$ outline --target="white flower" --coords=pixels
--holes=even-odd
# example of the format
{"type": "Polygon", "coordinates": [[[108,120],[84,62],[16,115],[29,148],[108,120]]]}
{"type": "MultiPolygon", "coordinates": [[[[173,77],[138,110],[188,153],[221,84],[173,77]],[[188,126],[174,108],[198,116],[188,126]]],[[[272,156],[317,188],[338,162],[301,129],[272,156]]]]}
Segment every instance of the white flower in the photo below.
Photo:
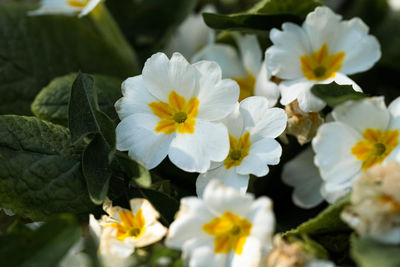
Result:
{"type": "Polygon", "coordinates": [[[181,199],[181,206],[175,220],[171,225],[165,243],[170,247],[183,250],[183,257],[187,264],[192,267],[214,266],[219,267],[232,266],[236,267],[257,266],[262,259],[263,250],[271,247],[275,220],[272,210],[272,203],[267,197],[261,197],[256,200],[249,194],[244,195],[232,188],[226,187],[217,180],[213,180],[207,185],[202,200],[195,197],[188,197],[181,199]]]}
{"type": "Polygon", "coordinates": [[[27,14],[32,15],[38,15],[57,14],[74,15],[78,13],[78,17],[82,17],[90,13],[102,0],[41,0],[39,9],[31,11],[27,14]]]}
{"type": "Polygon", "coordinates": [[[207,46],[194,55],[191,61],[194,62],[201,60],[208,60],[217,62],[220,66],[224,77],[234,79],[240,85],[240,93],[239,102],[247,97],[255,95],[263,96],[267,97],[269,106],[271,107],[275,105],[279,96],[279,92],[278,85],[274,82],[271,81],[271,75],[267,70],[266,64],[262,60],[262,51],[255,35],[242,35],[238,33],[232,33],[233,36],[239,48],[239,52],[231,46],[223,44],[211,44],[207,46]]]}
{"type": "Polygon", "coordinates": [[[143,69],[143,74],[127,79],[122,85],[122,92],[123,96],[115,105],[121,121],[116,129],[117,149],[129,152],[130,157],[142,163],[149,169],[154,168],[168,155],[171,161],[180,168],[189,172],[205,172],[210,166],[210,161],[223,161],[229,152],[229,141],[227,128],[219,121],[233,111],[237,102],[239,91],[238,85],[234,81],[227,79],[221,81],[221,71],[217,63],[204,61],[191,65],[178,53],[174,53],[170,60],[162,53],[157,53],[147,60],[143,69]]]}
{"type": "Polygon", "coordinates": [[[342,219],[358,232],[357,233],[363,237],[368,237],[384,243],[393,244],[400,244],[400,165],[396,162],[389,162],[389,163],[375,166],[365,172],[355,183],[351,198],[351,205],[345,208],[341,215],[342,219]]]}
{"type": "Polygon", "coordinates": [[[200,50],[207,45],[214,42],[215,36],[215,32],[205,24],[201,13],[207,12],[210,13],[216,13],[215,7],[211,5],[207,5],[197,14],[192,14],[188,16],[175,32],[166,46],[165,50],[167,55],[171,55],[175,52],[179,52],[186,58],[191,58],[196,52],[200,50]]]}
{"type": "Polygon", "coordinates": [[[10,216],[14,216],[15,214],[11,209],[1,208],[0,207],[0,211],[3,211],[6,215],[10,216]]]}
{"type": "Polygon", "coordinates": [[[277,108],[268,108],[268,100],[264,97],[255,96],[244,99],[238,106],[236,110],[225,119],[223,121],[228,128],[230,144],[230,150],[228,155],[223,162],[214,162],[212,168],[205,173],[199,175],[196,184],[197,195],[201,196],[206,186],[212,178],[216,178],[228,186],[234,187],[244,193],[248,186],[248,182],[251,174],[259,177],[264,176],[269,172],[268,164],[275,165],[279,163],[282,150],[281,146],[274,138],[278,137],[284,130],[286,126],[287,117],[283,109],[277,108]]]}
{"type": "Polygon", "coordinates": [[[103,205],[103,208],[109,216],[105,215],[98,221],[91,214],[89,223],[92,231],[99,240],[99,253],[102,255],[119,258],[124,258],[129,256],[133,253],[135,248],[143,247],[154,243],[162,239],[168,230],[162,224],[157,221],[159,214],[153,207],[147,199],[131,199],[130,204],[131,210],[125,209],[118,206],[112,206],[112,202],[107,198],[103,205]]]}
{"type": "Polygon", "coordinates": [[[333,110],[332,115],[335,121],[324,124],[319,128],[316,136],[312,142],[313,148],[316,154],[314,162],[319,169],[322,178],[325,182],[325,190],[328,192],[342,191],[351,188],[356,178],[360,176],[362,172],[374,165],[392,159],[400,162],[399,130],[400,126],[400,98],[398,98],[387,108],[382,97],[377,97],[356,101],[348,101],[333,110]]]}
{"type": "Polygon", "coordinates": [[[400,0],[388,0],[389,7],[394,11],[400,11],[400,0]]]}
{"type": "Polygon", "coordinates": [[[282,26],[283,32],[273,28],[270,33],[270,38],[274,45],[266,50],[267,60],[267,66],[273,75],[285,80],[280,83],[279,88],[281,92],[281,104],[286,105],[297,99],[300,107],[304,112],[319,111],[327,104],[312,94],[310,88],[317,83],[329,83],[333,81],[339,84],[352,84],[355,91],[362,91],[347,75],[369,70],[381,56],[380,46],[376,38],[368,34],[369,28],[358,18],[354,18],[348,21],[341,21],[342,17],[333,13],[328,7],[318,7],[309,14],[301,27],[292,23],[284,23],[282,26]]]}

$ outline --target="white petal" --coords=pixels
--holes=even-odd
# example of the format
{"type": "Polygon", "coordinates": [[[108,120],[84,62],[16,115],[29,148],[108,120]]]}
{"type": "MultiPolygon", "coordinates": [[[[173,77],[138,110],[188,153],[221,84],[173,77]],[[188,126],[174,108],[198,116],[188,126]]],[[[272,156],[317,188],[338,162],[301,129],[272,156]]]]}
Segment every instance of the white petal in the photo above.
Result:
{"type": "Polygon", "coordinates": [[[150,93],[160,100],[168,103],[168,97],[171,91],[174,91],[185,98],[187,100],[194,96],[197,90],[197,77],[195,68],[189,64],[185,58],[180,53],[174,53],[170,60],[169,60],[165,54],[161,53],[156,53],[149,58],[145,63],[142,74],[144,82],[150,93]]]}
{"type": "Polygon", "coordinates": [[[299,108],[305,112],[318,112],[322,110],[326,105],[326,103],[321,99],[314,95],[311,91],[311,87],[308,89],[303,91],[298,97],[299,108]]]}
{"type": "Polygon", "coordinates": [[[259,177],[264,176],[269,173],[269,169],[267,164],[271,165],[275,165],[279,163],[280,157],[282,153],[282,149],[279,143],[273,139],[266,138],[268,139],[262,139],[256,142],[251,144],[249,155],[245,157],[239,166],[237,166],[237,172],[242,175],[249,174],[253,174],[259,177]]]}
{"type": "Polygon", "coordinates": [[[273,82],[270,81],[271,76],[267,69],[266,63],[266,59],[261,67],[261,68],[256,78],[256,82],[254,91],[254,95],[259,96],[263,96],[267,98],[268,102],[268,107],[272,107],[275,106],[280,95],[279,88],[277,84],[273,82]]]}
{"type": "Polygon", "coordinates": [[[247,219],[251,222],[252,226],[250,236],[256,237],[261,243],[265,247],[269,247],[272,241],[272,236],[274,231],[275,225],[275,219],[274,214],[272,208],[272,202],[268,197],[262,196],[252,203],[250,207],[248,208],[247,219]]]}
{"type": "Polygon", "coordinates": [[[242,62],[237,53],[235,49],[230,46],[221,44],[213,44],[207,46],[199,52],[194,55],[191,61],[194,62],[202,61],[203,60],[216,62],[222,70],[222,74],[224,78],[232,78],[247,77],[247,74],[242,62]]]}
{"type": "Polygon", "coordinates": [[[74,15],[82,9],[80,8],[73,7],[67,4],[65,0],[41,0],[40,3],[40,8],[38,9],[29,11],[28,14],[30,16],[52,14],[56,15],[57,14],[70,15],[70,16],[74,15]]]}
{"type": "Polygon", "coordinates": [[[116,229],[112,227],[104,227],[103,230],[101,237],[99,249],[99,253],[102,255],[111,256],[116,256],[122,258],[129,257],[134,251],[134,245],[131,241],[130,239],[126,239],[125,238],[126,242],[119,241],[116,237],[116,229]]]}
{"type": "Polygon", "coordinates": [[[308,38],[303,29],[297,25],[292,23],[284,23],[282,26],[283,32],[273,28],[270,32],[270,38],[274,45],[267,49],[266,54],[267,66],[272,75],[276,76],[283,79],[296,79],[304,76],[301,67],[300,57],[306,54],[310,54],[311,48],[308,38]]]}
{"type": "Polygon", "coordinates": [[[295,188],[294,189],[292,196],[293,201],[297,206],[308,209],[316,206],[321,203],[323,199],[320,193],[320,189],[323,181],[320,175],[317,167],[313,163],[313,159],[314,155],[311,148],[307,148],[296,156],[296,157],[285,164],[283,168],[282,175],[282,180],[287,184],[295,188]]]}
{"type": "Polygon", "coordinates": [[[335,190],[330,189],[330,190],[326,188],[327,184],[325,183],[323,183],[321,187],[320,192],[323,197],[328,203],[333,204],[335,201],[349,193],[351,191],[351,187],[337,189],[335,190]]]}
{"type": "Polygon", "coordinates": [[[146,229],[144,233],[138,238],[134,240],[135,246],[136,247],[143,247],[157,242],[162,239],[167,232],[167,228],[157,221],[152,224],[148,226],[146,226],[146,229]]]}
{"type": "Polygon", "coordinates": [[[308,81],[304,78],[301,78],[303,79],[299,79],[290,81],[283,81],[279,84],[279,88],[281,93],[281,101],[280,101],[282,105],[286,105],[292,102],[299,97],[306,91],[310,91],[311,87],[316,83],[308,81]]]}
{"type": "Polygon", "coordinates": [[[287,116],[284,110],[279,108],[268,108],[268,102],[266,98],[258,96],[255,96],[244,99],[240,104],[240,111],[243,117],[244,121],[245,132],[249,131],[252,136],[253,140],[251,141],[256,141],[260,138],[276,138],[285,130],[287,121],[287,116]]]}
{"type": "Polygon", "coordinates": [[[188,242],[194,239],[199,240],[211,240],[212,238],[202,230],[202,226],[212,220],[216,216],[210,212],[210,211],[204,204],[202,200],[195,197],[186,197],[181,199],[181,204],[180,209],[177,214],[174,222],[170,225],[167,237],[165,242],[167,246],[178,249],[182,249],[186,242],[188,242]]]}
{"type": "Polygon", "coordinates": [[[262,245],[260,241],[256,238],[254,237],[247,237],[246,240],[245,244],[244,244],[242,253],[240,255],[232,252],[233,256],[230,263],[225,266],[240,267],[251,267],[260,266],[261,261],[262,257],[262,245]]]}
{"type": "Polygon", "coordinates": [[[243,195],[238,191],[230,187],[227,187],[218,180],[213,178],[208,184],[204,191],[203,195],[203,199],[206,206],[219,215],[219,216],[227,211],[231,212],[242,217],[246,215],[248,211],[248,209],[251,205],[254,199],[252,195],[248,194],[243,195]]]}
{"type": "Polygon", "coordinates": [[[234,111],[221,121],[227,127],[228,131],[228,133],[237,139],[238,139],[242,136],[244,129],[244,123],[242,115],[240,112],[239,107],[239,103],[237,103],[234,111]]]}
{"type": "Polygon", "coordinates": [[[142,214],[145,220],[145,226],[147,226],[153,224],[159,217],[160,216],[157,210],[155,210],[151,203],[146,199],[141,198],[137,198],[135,199],[131,199],[130,202],[131,211],[135,214],[141,210],[142,210],[142,214]]]}
{"type": "Polygon", "coordinates": [[[348,21],[343,21],[338,25],[337,32],[337,38],[332,48],[332,53],[345,52],[345,57],[342,65],[341,72],[349,75],[370,69],[378,60],[381,56],[381,52],[379,42],[374,36],[368,35],[368,27],[360,18],[354,18],[348,21]]]}
{"type": "Polygon", "coordinates": [[[360,134],[352,128],[341,122],[324,123],[318,130],[316,137],[313,138],[312,145],[316,154],[314,160],[315,165],[318,166],[322,177],[329,185],[341,185],[350,181],[353,181],[361,170],[362,161],[357,160],[355,156],[351,152],[352,147],[359,141],[363,139],[360,134]]]}
{"type": "Polygon", "coordinates": [[[90,214],[89,217],[89,230],[91,234],[92,237],[96,239],[95,240],[98,244],[101,234],[101,227],[99,223],[95,218],[93,214],[90,214]]]}
{"type": "Polygon", "coordinates": [[[310,39],[313,52],[319,50],[325,42],[328,47],[335,42],[339,33],[337,31],[342,17],[332,12],[332,10],[326,7],[317,7],[314,11],[308,14],[304,23],[303,24],[303,28],[307,34],[308,38],[310,39]]]}
{"type": "Polygon", "coordinates": [[[229,168],[231,169],[226,169],[224,165],[219,167],[208,171],[204,173],[199,175],[196,181],[196,192],[199,197],[202,197],[205,189],[207,185],[211,180],[216,179],[220,181],[226,186],[234,188],[244,194],[247,190],[249,179],[249,175],[242,175],[238,174],[235,167],[229,168]]]}
{"type": "Polygon", "coordinates": [[[199,89],[198,98],[200,102],[197,118],[208,120],[219,120],[225,117],[234,110],[237,101],[239,97],[240,90],[238,84],[232,80],[228,79],[221,80],[221,69],[215,62],[201,61],[193,64],[200,73],[199,89]]]}
{"type": "Polygon", "coordinates": [[[392,101],[388,108],[389,111],[391,115],[390,123],[389,128],[392,129],[399,129],[400,127],[400,97],[399,97],[392,101]]]}
{"type": "Polygon", "coordinates": [[[249,72],[256,77],[259,72],[261,68],[262,60],[262,51],[257,39],[256,35],[242,35],[234,31],[233,36],[239,48],[240,52],[242,61],[247,72],[249,72]]]}
{"type": "Polygon", "coordinates": [[[168,154],[171,161],[177,166],[183,170],[190,172],[204,172],[208,170],[210,166],[210,161],[223,161],[229,153],[229,141],[227,129],[222,123],[209,122],[198,119],[196,122],[195,129],[193,134],[177,134],[175,139],[172,142],[168,154]]]}
{"type": "Polygon", "coordinates": [[[118,125],[116,129],[116,146],[118,150],[125,151],[129,150],[129,156],[135,160],[143,164],[146,168],[151,169],[157,166],[166,156],[168,152],[170,144],[175,135],[176,134],[171,134],[167,135],[163,133],[156,133],[155,128],[159,119],[152,115],[141,113],[137,113],[122,120],[118,125]]]}
{"type": "Polygon", "coordinates": [[[226,262],[227,254],[223,253],[218,254],[214,253],[213,247],[203,246],[201,246],[192,251],[189,262],[188,266],[193,267],[202,267],[211,266],[220,267],[224,267],[226,266],[226,262]]]}
{"type": "Polygon", "coordinates": [[[85,16],[91,12],[102,0],[90,0],[82,10],[78,16],[78,17],[82,17],[85,16]]]}
{"type": "Polygon", "coordinates": [[[122,91],[123,97],[118,100],[115,104],[115,107],[120,119],[122,120],[127,117],[135,113],[152,113],[152,112],[148,105],[149,103],[158,101],[155,97],[150,94],[145,86],[142,75],[138,75],[127,79],[122,83],[122,91]]]}
{"type": "Polygon", "coordinates": [[[341,73],[336,73],[334,80],[337,84],[342,85],[352,85],[353,89],[358,92],[363,92],[359,85],[357,84],[347,76],[341,73]]]}
{"type": "Polygon", "coordinates": [[[390,118],[390,114],[385,105],[382,97],[378,98],[372,98],[366,99],[359,101],[348,101],[337,107],[333,110],[332,114],[336,121],[339,121],[348,125],[356,130],[361,134],[368,128],[379,129],[385,131],[388,126],[390,118]]]}

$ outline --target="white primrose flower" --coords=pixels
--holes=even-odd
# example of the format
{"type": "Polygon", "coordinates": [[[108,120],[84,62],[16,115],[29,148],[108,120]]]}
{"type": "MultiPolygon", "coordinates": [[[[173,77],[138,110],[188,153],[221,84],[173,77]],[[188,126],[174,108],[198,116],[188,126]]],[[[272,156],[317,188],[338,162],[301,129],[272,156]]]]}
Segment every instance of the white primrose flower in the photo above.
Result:
{"type": "Polygon", "coordinates": [[[215,13],[216,11],[215,7],[211,5],[207,5],[197,14],[192,14],[187,17],[172,36],[165,48],[167,55],[172,55],[173,52],[178,52],[182,54],[185,58],[191,58],[196,52],[201,50],[205,46],[214,42],[215,36],[215,32],[205,24],[201,13],[207,12],[208,13],[215,13]]]}
{"type": "Polygon", "coordinates": [[[278,85],[281,92],[281,104],[286,105],[297,99],[300,107],[304,112],[320,111],[327,103],[312,94],[311,87],[318,83],[330,83],[334,81],[339,84],[351,84],[356,91],[361,91],[360,87],[353,82],[347,75],[369,70],[381,56],[380,46],[376,38],[368,34],[369,29],[360,18],[356,18],[346,21],[342,21],[342,17],[334,13],[327,7],[317,7],[314,11],[308,14],[302,27],[292,23],[284,23],[281,31],[273,28],[270,33],[270,38],[274,45],[266,50],[267,66],[272,75],[284,80],[278,85]]]}
{"type": "Polygon", "coordinates": [[[318,169],[313,162],[314,155],[311,146],[303,151],[283,166],[282,179],[284,183],[293,187],[292,199],[294,204],[299,207],[306,209],[312,208],[320,204],[324,200],[330,203],[334,203],[338,199],[349,193],[350,189],[344,189],[327,192],[325,188],[326,184],[321,177],[318,169]]]}
{"type": "Polygon", "coordinates": [[[242,35],[238,33],[231,33],[238,45],[239,51],[229,45],[223,44],[211,44],[205,47],[193,56],[191,61],[194,62],[201,60],[205,60],[216,61],[220,66],[224,77],[233,79],[240,85],[240,93],[239,102],[247,97],[255,95],[263,96],[267,97],[269,106],[271,107],[275,105],[279,96],[279,91],[278,86],[275,82],[271,81],[271,75],[267,70],[265,62],[263,64],[262,55],[262,50],[255,35],[242,35]]]}
{"type": "Polygon", "coordinates": [[[103,208],[108,215],[103,215],[99,222],[91,214],[89,224],[92,232],[99,240],[99,253],[105,257],[118,258],[124,258],[128,257],[134,252],[135,248],[143,247],[157,242],[163,238],[167,231],[167,228],[157,221],[159,214],[153,207],[147,199],[130,199],[130,210],[122,208],[118,206],[112,206],[112,202],[107,198],[103,204],[103,208]]]}
{"type": "Polygon", "coordinates": [[[278,137],[285,129],[287,121],[287,117],[283,109],[277,108],[268,108],[268,100],[264,97],[258,96],[254,96],[245,99],[241,103],[237,105],[237,109],[225,119],[223,121],[228,128],[230,145],[230,150],[228,155],[222,162],[214,162],[210,170],[198,176],[196,184],[197,195],[201,196],[206,186],[212,179],[216,178],[226,185],[235,188],[243,193],[247,190],[250,174],[260,177],[268,174],[269,170],[268,165],[274,165],[278,164],[282,153],[282,149],[280,145],[274,138],[278,137]]]}
{"type": "Polygon", "coordinates": [[[270,199],[266,197],[261,197],[256,200],[249,194],[244,195],[232,188],[224,186],[219,180],[212,180],[207,186],[201,199],[194,197],[188,197],[181,199],[181,205],[175,220],[170,226],[165,243],[170,247],[183,250],[183,258],[188,266],[195,267],[213,266],[218,267],[233,266],[242,267],[259,265],[262,259],[263,251],[271,247],[275,220],[270,199]]]}
{"type": "Polygon", "coordinates": [[[314,160],[315,165],[319,168],[321,176],[325,183],[325,190],[328,192],[335,192],[351,188],[355,179],[359,177],[362,172],[377,164],[390,160],[400,161],[399,130],[400,132],[400,98],[398,98],[390,104],[387,109],[383,97],[376,97],[374,98],[369,98],[358,101],[348,101],[333,109],[332,114],[335,121],[323,124],[318,130],[316,137],[312,141],[313,148],[316,154],[314,160]]]}
{"type": "Polygon", "coordinates": [[[157,53],[146,61],[142,74],[128,79],[122,84],[122,98],[116,102],[115,106],[121,120],[116,129],[117,149],[123,151],[129,151],[129,156],[142,163],[149,169],[154,168],[168,155],[171,161],[180,168],[189,172],[205,172],[210,166],[211,161],[223,161],[229,153],[229,139],[226,127],[219,121],[228,115],[234,110],[239,94],[238,85],[234,81],[227,79],[222,80],[220,67],[214,62],[201,61],[193,65],[189,64],[183,56],[178,53],[174,53],[170,60],[162,53],[157,53]]]}
{"type": "Polygon", "coordinates": [[[41,0],[39,9],[31,11],[27,14],[32,15],[37,15],[58,14],[73,15],[78,14],[78,17],[83,17],[90,13],[102,0],[41,0]]]}

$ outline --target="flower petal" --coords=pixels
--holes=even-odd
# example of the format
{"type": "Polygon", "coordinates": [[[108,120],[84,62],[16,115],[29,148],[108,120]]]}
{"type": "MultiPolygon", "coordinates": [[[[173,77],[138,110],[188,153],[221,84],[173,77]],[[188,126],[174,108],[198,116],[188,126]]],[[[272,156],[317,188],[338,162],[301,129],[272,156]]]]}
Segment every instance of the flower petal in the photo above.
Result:
{"type": "Polygon", "coordinates": [[[79,18],[85,16],[91,12],[101,1],[102,0],[90,0],[82,10],[78,16],[79,18]]]}
{"type": "Polygon", "coordinates": [[[256,35],[242,35],[237,32],[233,32],[233,36],[239,48],[240,53],[243,64],[247,72],[249,72],[256,77],[259,72],[261,68],[262,62],[262,51],[257,39],[256,35]]]}
{"type": "Polygon", "coordinates": [[[247,216],[248,220],[252,223],[252,227],[251,231],[250,236],[259,238],[258,239],[264,247],[264,248],[268,248],[272,246],[271,241],[272,243],[272,236],[274,232],[275,226],[275,219],[272,208],[272,202],[268,197],[262,196],[255,201],[254,201],[248,210],[247,216]]]}
{"type": "Polygon", "coordinates": [[[197,76],[195,68],[189,64],[185,58],[180,53],[174,53],[169,61],[165,54],[161,53],[156,53],[149,58],[145,63],[142,73],[144,82],[150,93],[161,101],[168,103],[168,98],[171,91],[174,91],[187,100],[194,96],[197,90],[197,76]]]}
{"type": "Polygon", "coordinates": [[[155,128],[159,119],[152,115],[141,113],[136,113],[122,120],[118,125],[116,129],[116,149],[123,151],[128,151],[130,157],[143,164],[146,168],[151,169],[157,166],[166,156],[168,152],[170,144],[175,135],[176,134],[171,134],[167,135],[163,133],[155,133],[155,128]]]}
{"type": "Polygon", "coordinates": [[[157,242],[162,239],[167,232],[167,228],[163,226],[160,222],[156,221],[151,224],[151,225],[147,226],[145,232],[138,238],[134,240],[135,246],[136,247],[143,247],[157,242]]]}
{"type": "Polygon", "coordinates": [[[239,97],[239,87],[235,81],[228,79],[221,80],[221,69],[215,62],[202,61],[193,64],[200,73],[200,77],[198,98],[200,102],[198,114],[197,118],[214,121],[222,119],[234,110],[237,101],[239,97]]]}
{"type": "Polygon", "coordinates": [[[254,95],[259,96],[263,96],[267,98],[268,102],[268,107],[272,107],[275,106],[277,102],[280,95],[279,88],[277,84],[273,82],[270,81],[271,76],[267,69],[266,63],[266,59],[261,67],[260,71],[256,77],[256,82],[254,91],[254,95]]]}
{"type": "Polygon", "coordinates": [[[280,101],[282,105],[286,105],[289,104],[300,97],[306,91],[310,91],[311,87],[316,83],[308,81],[304,78],[301,78],[303,79],[299,79],[290,81],[283,81],[279,84],[279,88],[281,93],[281,101],[280,101]]]}
{"type": "Polygon", "coordinates": [[[145,220],[145,226],[151,225],[152,223],[156,222],[159,217],[160,216],[158,212],[147,199],[140,198],[130,199],[130,205],[132,213],[135,214],[141,210],[142,210],[142,213],[145,220]]]}
{"type": "Polygon", "coordinates": [[[262,245],[258,238],[250,236],[246,238],[246,241],[243,247],[243,250],[241,254],[237,254],[230,252],[232,253],[232,257],[230,258],[230,262],[229,262],[224,266],[239,267],[244,267],[259,266],[262,259],[262,245]]]}
{"type": "Polygon", "coordinates": [[[195,129],[193,134],[177,134],[175,139],[173,140],[169,149],[169,158],[174,164],[183,170],[190,172],[205,172],[210,166],[210,161],[223,161],[229,153],[229,141],[227,129],[222,123],[209,122],[198,119],[196,122],[195,129]]]}

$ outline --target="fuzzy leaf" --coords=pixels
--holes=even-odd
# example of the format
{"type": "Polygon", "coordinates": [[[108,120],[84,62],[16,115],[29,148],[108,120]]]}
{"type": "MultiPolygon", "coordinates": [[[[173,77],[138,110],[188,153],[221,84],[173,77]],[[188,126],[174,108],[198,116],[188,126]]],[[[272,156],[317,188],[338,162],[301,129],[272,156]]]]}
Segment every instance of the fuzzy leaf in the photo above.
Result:
{"type": "Polygon", "coordinates": [[[382,244],[370,239],[364,239],[353,235],[351,238],[351,255],[354,261],[361,267],[375,267],[379,266],[390,267],[396,267],[400,266],[400,247],[393,245],[382,244]]]}
{"type": "Polygon", "coordinates": [[[35,231],[18,227],[21,229],[14,229],[8,233],[0,237],[0,266],[18,266],[31,267],[35,266],[48,267],[56,266],[67,253],[70,248],[78,241],[81,234],[81,231],[75,218],[69,214],[64,214],[53,217],[43,225],[35,231]]]}
{"type": "MultiPolygon", "coordinates": [[[[33,113],[36,117],[66,126],[68,125],[68,105],[71,93],[72,85],[77,76],[77,73],[72,73],[67,75],[55,78],[45,87],[39,93],[32,104],[31,109],[33,113]]],[[[102,75],[90,75],[93,77],[95,90],[97,94],[99,108],[115,122],[119,119],[118,118],[113,104],[121,97],[121,86],[122,80],[114,77],[102,75]]]]}
{"type": "Polygon", "coordinates": [[[30,109],[31,102],[40,90],[54,78],[72,72],[83,71],[91,73],[107,74],[123,78],[133,75],[137,69],[133,52],[130,47],[117,48],[124,45],[109,37],[106,25],[113,23],[112,18],[105,19],[101,17],[95,20],[90,16],[80,18],[69,16],[28,16],[26,12],[38,6],[20,4],[0,4],[0,114],[31,114],[30,109]]]}
{"type": "Polygon", "coordinates": [[[3,207],[12,209],[16,214],[36,220],[42,220],[53,213],[68,212],[78,214],[85,214],[94,208],[90,201],[82,174],[80,160],[70,145],[70,135],[68,129],[33,117],[25,117],[14,115],[1,115],[0,120],[0,201],[3,207]]]}
{"type": "Polygon", "coordinates": [[[328,106],[332,108],[345,102],[349,100],[359,100],[367,96],[363,93],[355,91],[351,85],[340,85],[334,82],[328,84],[317,84],[313,86],[311,90],[313,94],[320,98],[326,102],[328,106]]]}

